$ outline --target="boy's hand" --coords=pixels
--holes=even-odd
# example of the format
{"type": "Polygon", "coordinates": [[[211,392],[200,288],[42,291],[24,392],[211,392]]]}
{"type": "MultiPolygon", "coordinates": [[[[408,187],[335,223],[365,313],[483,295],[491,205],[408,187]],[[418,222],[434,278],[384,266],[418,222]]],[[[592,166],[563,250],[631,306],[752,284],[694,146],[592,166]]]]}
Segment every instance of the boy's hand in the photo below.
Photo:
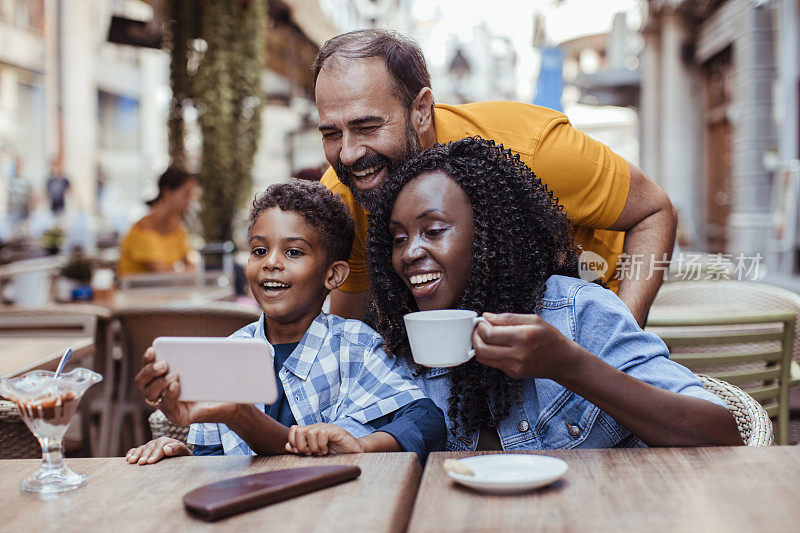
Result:
{"type": "Polygon", "coordinates": [[[125,458],[131,464],[137,463],[140,465],[152,464],[160,460],[165,457],[169,457],[191,455],[190,450],[180,441],[166,437],[163,437],[153,440],[137,448],[134,448],[128,451],[125,458]]]}
{"type": "Polygon", "coordinates": [[[142,367],[133,380],[142,392],[147,402],[154,405],[160,401],[172,383],[177,381],[178,377],[176,374],[170,374],[168,365],[165,361],[156,359],[155,349],[151,346],[145,352],[142,362],[142,367]]]}
{"type": "Polygon", "coordinates": [[[340,427],[332,424],[320,423],[306,426],[290,426],[288,440],[285,447],[287,452],[298,454],[312,455],[322,455],[344,453],[360,453],[365,451],[362,442],[340,427]]]}
{"type": "Polygon", "coordinates": [[[238,404],[218,402],[189,402],[179,401],[180,391],[180,382],[175,380],[161,397],[159,408],[169,420],[178,425],[186,426],[192,423],[228,423],[233,418],[238,404]]]}

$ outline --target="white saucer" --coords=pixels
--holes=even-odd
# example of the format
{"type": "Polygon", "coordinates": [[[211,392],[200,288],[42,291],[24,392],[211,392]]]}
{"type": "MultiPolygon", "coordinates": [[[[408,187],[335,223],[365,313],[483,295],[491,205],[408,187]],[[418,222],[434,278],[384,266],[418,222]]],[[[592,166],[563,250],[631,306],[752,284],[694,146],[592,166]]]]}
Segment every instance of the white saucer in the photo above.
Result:
{"type": "Polygon", "coordinates": [[[522,492],[545,486],[557,480],[566,473],[568,466],[566,462],[557,458],[539,455],[517,454],[489,454],[463,458],[458,461],[476,472],[474,477],[445,471],[451,478],[461,484],[479,491],[498,494],[522,492]]]}

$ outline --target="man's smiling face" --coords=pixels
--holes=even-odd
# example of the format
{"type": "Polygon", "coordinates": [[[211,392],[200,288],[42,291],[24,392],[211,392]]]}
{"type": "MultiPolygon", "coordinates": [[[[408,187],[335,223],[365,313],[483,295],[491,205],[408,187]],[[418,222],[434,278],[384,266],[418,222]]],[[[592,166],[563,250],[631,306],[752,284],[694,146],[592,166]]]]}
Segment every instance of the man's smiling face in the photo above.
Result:
{"type": "Polygon", "coordinates": [[[419,137],[410,122],[409,111],[398,97],[395,85],[381,57],[346,59],[332,57],[322,68],[316,81],[316,101],[319,113],[319,128],[323,138],[323,146],[327,159],[336,171],[339,178],[352,192],[357,201],[369,211],[379,197],[380,187],[395,168],[420,151],[419,137]]]}

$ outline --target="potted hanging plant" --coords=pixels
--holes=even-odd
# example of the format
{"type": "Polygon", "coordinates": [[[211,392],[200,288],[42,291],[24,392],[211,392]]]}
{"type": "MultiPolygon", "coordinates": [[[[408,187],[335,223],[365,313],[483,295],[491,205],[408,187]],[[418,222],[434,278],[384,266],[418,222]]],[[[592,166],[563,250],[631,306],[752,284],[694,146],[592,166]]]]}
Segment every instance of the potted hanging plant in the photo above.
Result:
{"type": "Polygon", "coordinates": [[[43,232],[40,237],[40,246],[50,255],[54,255],[58,254],[63,244],[64,238],[64,233],[59,227],[52,227],[43,232]]]}
{"type": "Polygon", "coordinates": [[[90,300],[92,296],[91,287],[92,270],[91,263],[82,253],[76,251],[62,268],[60,274],[56,287],[56,299],[60,301],[85,300],[90,300]]]}

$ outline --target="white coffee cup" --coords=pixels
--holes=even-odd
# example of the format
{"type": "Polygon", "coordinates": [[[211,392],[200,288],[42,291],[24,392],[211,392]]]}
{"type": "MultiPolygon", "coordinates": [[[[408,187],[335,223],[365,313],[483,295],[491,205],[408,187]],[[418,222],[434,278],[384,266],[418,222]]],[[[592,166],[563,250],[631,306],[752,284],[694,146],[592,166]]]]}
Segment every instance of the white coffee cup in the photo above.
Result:
{"type": "Polygon", "coordinates": [[[429,367],[453,367],[466,362],[474,356],[471,339],[472,333],[476,325],[482,321],[489,323],[483,317],[478,317],[476,312],[468,310],[446,309],[409,313],[404,316],[404,320],[414,361],[418,364],[429,367]]]}

